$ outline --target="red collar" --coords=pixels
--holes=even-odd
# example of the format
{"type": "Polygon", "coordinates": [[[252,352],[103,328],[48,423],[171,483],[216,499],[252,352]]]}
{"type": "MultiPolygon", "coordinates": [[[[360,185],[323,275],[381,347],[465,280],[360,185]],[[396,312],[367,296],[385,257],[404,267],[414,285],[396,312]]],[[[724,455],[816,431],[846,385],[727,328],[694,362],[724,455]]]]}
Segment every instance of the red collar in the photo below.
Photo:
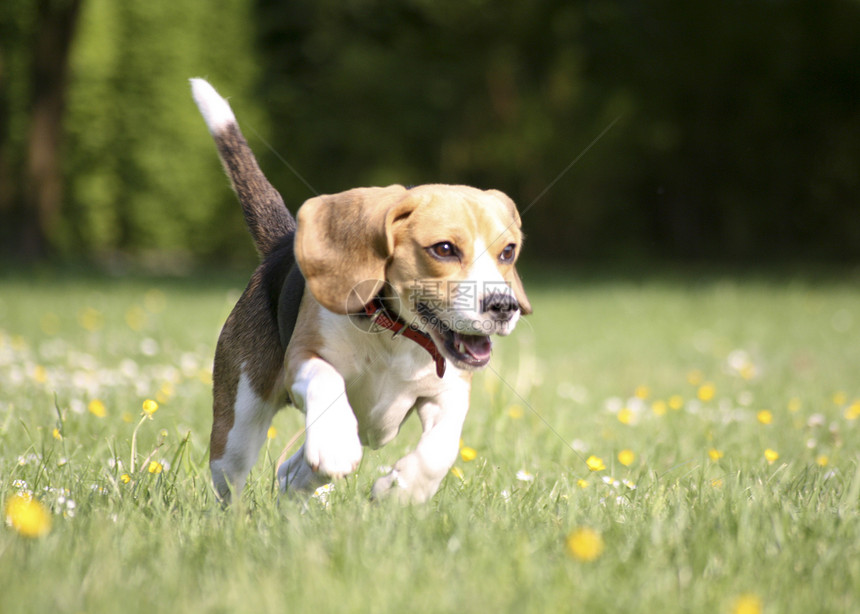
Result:
{"type": "Polygon", "coordinates": [[[394,336],[401,334],[418,344],[428,352],[434,360],[436,367],[436,373],[439,378],[443,378],[446,368],[446,361],[429,335],[408,325],[398,318],[394,319],[389,315],[378,298],[375,298],[365,306],[365,314],[370,317],[373,323],[383,328],[394,331],[394,336]]]}

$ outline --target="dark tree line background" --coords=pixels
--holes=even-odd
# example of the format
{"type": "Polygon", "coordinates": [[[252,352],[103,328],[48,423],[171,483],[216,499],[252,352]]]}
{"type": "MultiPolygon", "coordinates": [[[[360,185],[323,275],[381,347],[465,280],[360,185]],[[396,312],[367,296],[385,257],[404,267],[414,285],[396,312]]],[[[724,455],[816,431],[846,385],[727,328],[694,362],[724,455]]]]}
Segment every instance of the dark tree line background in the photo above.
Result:
{"type": "Polygon", "coordinates": [[[253,251],[204,127],[189,97],[187,77],[206,76],[230,100],[267,173],[293,208],[312,195],[362,185],[456,182],[503,189],[519,202],[532,258],[562,259],[672,258],[744,261],[760,259],[858,261],[860,243],[860,1],[848,0],[561,1],[411,0],[395,3],[373,0],[149,0],[5,0],[0,13],[0,251],[8,256],[101,257],[118,254],[199,260],[251,258],[253,251]],[[38,70],[51,16],[71,11],[68,61],[47,74],[38,70]],[[39,125],[37,99],[47,90],[62,118],[56,141],[39,125]],[[33,180],[33,147],[58,152],[55,178],[33,180]]]}

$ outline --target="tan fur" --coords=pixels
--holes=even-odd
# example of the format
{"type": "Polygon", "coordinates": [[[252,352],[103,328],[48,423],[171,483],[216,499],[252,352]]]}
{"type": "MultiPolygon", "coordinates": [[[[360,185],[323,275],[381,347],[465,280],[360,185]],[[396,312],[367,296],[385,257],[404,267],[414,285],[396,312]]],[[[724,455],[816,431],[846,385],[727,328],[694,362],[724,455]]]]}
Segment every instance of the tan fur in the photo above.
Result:
{"type": "Polygon", "coordinates": [[[217,496],[225,501],[242,489],[264,443],[272,417],[288,400],[305,414],[305,440],[300,449],[278,467],[280,489],[307,493],[326,481],[348,475],[360,465],[364,446],[380,447],[393,439],[410,413],[417,413],[423,429],[418,443],[373,484],[373,497],[390,496],[421,503],[433,495],[457,458],[459,437],[468,411],[471,371],[485,367],[492,355],[492,336],[510,334],[521,314],[532,312],[514,265],[523,242],[519,215],[513,202],[501,192],[442,185],[356,189],[307,200],[294,219],[260,169],[226,101],[206,81],[194,79],[191,89],[234,187],[262,261],[227,321],[218,340],[213,376],[214,418],[211,439],[210,467],[217,496]],[[404,338],[374,331],[370,318],[352,316],[377,296],[411,327],[421,330],[432,343],[429,348],[421,335],[404,338]],[[437,356],[445,356],[447,369],[438,368],[437,356]]]}
{"type": "Polygon", "coordinates": [[[382,287],[385,277],[385,263],[391,255],[391,230],[398,216],[409,212],[410,203],[402,198],[408,192],[401,186],[392,186],[385,188],[360,188],[334,195],[321,196],[306,201],[298,211],[298,228],[295,239],[295,253],[305,279],[313,295],[321,304],[334,313],[349,313],[359,311],[382,287]]]}
{"type": "MultiPolygon", "coordinates": [[[[460,281],[465,279],[469,263],[482,254],[465,253],[463,264],[438,262],[426,253],[426,248],[440,241],[451,241],[468,250],[477,236],[483,238],[488,251],[493,257],[511,242],[520,246],[523,240],[519,216],[512,201],[501,192],[480,190],[463,186],[426,185],[408,190],[399,185],[382,188],[359,188],[339,194],[317,197],[306,202],[299,210],[295,254],[312,294],[324,307],[336,313],[356,313],[379,291],[385,281],[391,283],[402,298],[408,295],[417,282],[428,280],[460,281]]],[[[523,314],[531,313],[531,308],[514,265],[499,263],[499,270],[512,287],[523,314]]],[[[443,293],[453,286],[442,285],[443,293]]]]}
{"type": "MultiPolygon", "coordinates": [[[[345,314],[356,313],[388,283],[385,292],[400,298],[399,316],[421,327],[416,301],[437,303],[440,315],[498,326],[491,332],[504,335],[511,329],[485,318],[477,304],[465,313],[451,307],[462,284],[489,282],[509,285],[522,313],[532,312],[513,262],[499,258],[506,246],[515,245],[517,257],[523,238],[515,206],[503,193],[460,186],[429,185],[407,190],[401,186],[357,189],[309,200],[299,211],[294,254],[307,282],[294,330],[285,350],[281,347],[277,322],[266,294],[262,268],[258,269],[224,326],[216,353],[211,461],[221,497],[228,498],[227,484],[240,489],[254,451],[240,452],[262,433],[251,422],[258,411],[261,419],[290,400],[306,413],[307,433],[304,446],[278,469],[282,489],[311,490],[328,478],[337,478],[356,470],[363,445],[380,446],[391,440],[412,410],[420,417],[424,433],[417,449],[398,461],[391,473],[375,482],[373,496],[391,494],[417,502],[431,497],[456,456],[456,443],[467,409],[472,370],[454,362],[445,378],[439,378],[427,353],[416,344],[386,335],[367,334],[345,314]],[[440,241],[453,243],[460,249],[458,260],[440,261],[427,250],[440,241]],[[245,411],[239,437],[232,440],[239,404],[245,411]],[[250,387],[251,393],[239,393],[242,377],[250,387]]],[[[439,348],[438,331],[428,330],[439,348]]]]}
{"type": "MultiPolygon", "coordinates": [[[[395,250],[388,272],[388,280],[398,291],[401,297],[406,296],[415,285],[415,281],[434,280],[457,282],[466,280],[470,264],[483,254],[473,253],[472,248],[476,238],[481,238],[486,246],[486,254],[494,258],[507,245],[513,243],[520,246],[523,240],[519,219],[512,201],[499,191],[486,192],[463,186],[439,186],[431,185],[415,188],[409,198],[419,203],[405,222],[396,229],[395,250]],[[435,260],[427,254],[425,248],[441,241],[451,241],[464,250],[463,263],[445,263],[435,260]]],[[[531,308],[513,263],[508,264],[498,263],[497,267],[504,278],[511,284],[523,313],[531,313],[531,308]]],[[[452,299],[447,293],[457,285],[445,283],[438,286],[441,295],[434,297],[446,303],[452,299]]],[[[438,287],[432,286],[435,294],[438,287]]]]}

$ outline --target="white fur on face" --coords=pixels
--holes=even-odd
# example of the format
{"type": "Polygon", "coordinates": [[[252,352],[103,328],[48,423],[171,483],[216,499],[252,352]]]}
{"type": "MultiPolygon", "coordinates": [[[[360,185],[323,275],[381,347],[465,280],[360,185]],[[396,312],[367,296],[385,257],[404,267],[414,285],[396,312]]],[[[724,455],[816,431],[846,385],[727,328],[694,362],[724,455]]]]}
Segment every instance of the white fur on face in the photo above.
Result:
{"type": "Polygon", "coordinates": [[[457,332],[488,335],[493,334],[506,335],[513,331],[520,316],[520,311],[513,312],[511,320],[501,322],[497,321],[489,314],[481,311],[485,300],[493,296],[503,296],[516,300],[513,291],[500,272],[495,258],[489,251],[483,239],[477,238],[473,245],[474,259],[463,280],[446,282],[449,288],[447,305],[441,306],[438,315],[448,328],[457,332]]]}

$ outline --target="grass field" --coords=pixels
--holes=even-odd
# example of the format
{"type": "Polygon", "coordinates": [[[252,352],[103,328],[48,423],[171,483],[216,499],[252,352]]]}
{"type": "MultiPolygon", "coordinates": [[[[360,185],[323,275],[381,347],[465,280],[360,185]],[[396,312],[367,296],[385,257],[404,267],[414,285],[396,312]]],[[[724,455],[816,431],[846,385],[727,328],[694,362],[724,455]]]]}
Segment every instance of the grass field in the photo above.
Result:
{"type": "Polygon", "coordinates": [[[417,424],[408,423],[392,446],[367,453],[358,474],[305,501],[278,498],[273,479],[276,459],[302,422],[296,410],[280,412],[241,503],[223,511],[212,497],[207,464],[212,354],[217,333],[243,283],[239,276],[174,280],[38,273],[0,276],[0,503],[16,523],[0,525],[0,613],[271,612],[654,612],[797,613],[860,612],[860,273],[832,270],[823,275],[730,275],[693,272],[637,275],[533,274],[525,278],[535,312],[511,337],[498,342],[490,369],[476,378],[461,458],[431,503],[414,507],[368,501],[372,481],[417,439],[417,424]],[[152,416],[141,415],[146,400],[159,403],[152,416]],[[42,508],[22,506],[30,495],[42,508]]]}

